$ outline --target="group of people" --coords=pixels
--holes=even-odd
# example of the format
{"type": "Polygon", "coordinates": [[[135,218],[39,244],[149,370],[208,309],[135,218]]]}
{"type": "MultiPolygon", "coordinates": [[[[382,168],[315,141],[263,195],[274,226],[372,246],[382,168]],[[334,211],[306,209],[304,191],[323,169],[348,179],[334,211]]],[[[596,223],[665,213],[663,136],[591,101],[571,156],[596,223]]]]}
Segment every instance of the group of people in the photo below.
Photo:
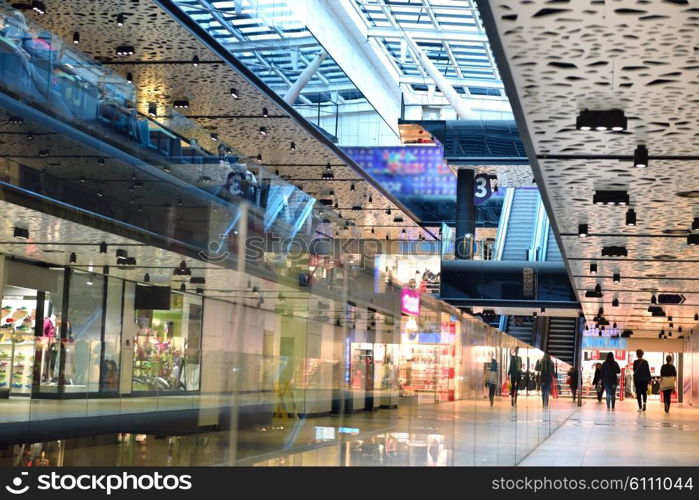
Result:
{"type": "MultiPolygon", "coordinates": [[[[539,375],[537,385],[541,392],[543,406],[548,407],[550,397],[554,383],[557,383],[557,375],[555,366],[549,354],[545,353],[542,359],[536,362],[536,371],[539,375]]],[[[523,377],[523,364],[522,359],[519,355],[519,350],[516,346],[511,353],[507,375],[509,380],[509,391],[511,403],[513,407],[517,406],[517,400],[523,377]]],[[[490,406],[494,406],[494,399],[498,385],[498,363],[494,356],[492,356],[486,378],[486,384],[488,391],[490,406]]]]}
{"type": "MultiPolygon", "coordinates": [[[[612,352],[608,352],[604,363],[597,363],[592,383],[595,388],[598,400],[602,402],[602,395],[606,393],[606,405],[608,411],[615,411],[616,393],[621,369],[612,352]]],[[[644,352],[638,348],[633,366],[633,379],[639,412],[646,412],[648,390],[652,377],[648,361],[643,358],[644,352]]],[[[548,353],[544,353],[543,357],[536,363],[536,371],[540,374],[539,383],[543,407],[548,407],[552,391],[557,388],[558,380],[555,364],[548,353]]],[[[671,355],[666,355],[666,363],[660,368],[661,383],[660,388],[664,405],[665,412],[669,414],[672,394],[675,390],[677,372],[671,355]]],[[[522,359],[519,355],[516,346],[511,353],[507,374],[509,381],[509,391],[511,406],[516,407],[523,370],[522,359]]],[[[494,399],[498,386],[498,363],[493,355],[486,376],[490,406],[494,406],[494,399]]],[[[577,368],[573,367],[567,373],[567,382],[571,390],[573,402],[580,397],[578,393],[578,384],[579,378],[577,368]]]]}
{"type": "MultiPolygon", "coordinates": [[[[619,384],[619,376],[621,369],[612,352],[608,352],[604,362],[596,364],[593,382],[599,403],[601,402],[603,393],[606,394],[606,405],[608,411],[615,411],[616,391],[619,384]]],[[[648,388],[652,379],[650,367],[647,360],[643,359],[644,351],[639,348],[636,352],[636,359],[633,364],[633,381],[639,412],[645,412],[647,408],[647,402],[648,388]]],[[[663,400],[665,413],[669,413],[672,394],[675,390],[677,372],[671,355],[666,355],[666,362],[661,368],[660,374],[661,378],[660,388],[663,400]]]]}

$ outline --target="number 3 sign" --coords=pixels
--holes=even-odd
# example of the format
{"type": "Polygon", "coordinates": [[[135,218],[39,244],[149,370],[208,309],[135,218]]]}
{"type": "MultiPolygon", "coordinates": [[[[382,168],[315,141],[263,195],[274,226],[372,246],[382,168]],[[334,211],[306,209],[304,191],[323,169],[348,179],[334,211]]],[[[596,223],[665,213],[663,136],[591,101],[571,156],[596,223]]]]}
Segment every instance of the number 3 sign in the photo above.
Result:
{"type": "Polygon", "coordinates": [[[492,193],[488,174],[479,174],[474,177],[474,205],[480,205],[491,197],[492,193]]]}

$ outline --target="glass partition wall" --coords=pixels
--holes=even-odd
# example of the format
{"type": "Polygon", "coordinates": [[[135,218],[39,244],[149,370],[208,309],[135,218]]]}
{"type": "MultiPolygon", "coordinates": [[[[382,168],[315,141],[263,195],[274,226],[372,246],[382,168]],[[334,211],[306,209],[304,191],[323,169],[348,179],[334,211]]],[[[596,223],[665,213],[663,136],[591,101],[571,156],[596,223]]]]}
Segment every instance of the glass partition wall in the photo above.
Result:
{"type": "Polygon", "coordinates": [[[44,454],[51,465],[488,465],[517,463],[574,411],[571,402],[556,398],[544,409],[531,369],[543,354],[427,294],[431,264],[396,263],[397,273],[375,257],[391,255],[390,242],[375,241],[378,251],[369,256],[339,251],[345,234],[338,213],[269,171],[261,160],[245,157],[173,110],[145,109],[146,102],[135,103],[130,83],[4,7],[0,62],[0,126],[6,133],[0,157],[0,209],[5,217],[0,248],[0,443],[9,445],[0,462],[19,465],[44,454]],[[510,404],[507,372],[516,346],[523,376],[516,407],[510,404]]]}

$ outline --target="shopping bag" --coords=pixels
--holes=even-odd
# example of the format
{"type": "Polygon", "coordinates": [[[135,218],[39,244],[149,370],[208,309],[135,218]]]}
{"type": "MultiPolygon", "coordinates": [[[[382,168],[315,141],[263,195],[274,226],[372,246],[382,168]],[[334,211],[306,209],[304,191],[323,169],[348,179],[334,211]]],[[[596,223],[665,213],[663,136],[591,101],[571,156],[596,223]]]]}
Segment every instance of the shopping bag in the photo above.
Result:
{"type": "Polygon", "coordinates": [[[557,399],[559,395],[559,387],[557,378],[554,376],[552,376],[551,395],[554,399],[557,399]]]}

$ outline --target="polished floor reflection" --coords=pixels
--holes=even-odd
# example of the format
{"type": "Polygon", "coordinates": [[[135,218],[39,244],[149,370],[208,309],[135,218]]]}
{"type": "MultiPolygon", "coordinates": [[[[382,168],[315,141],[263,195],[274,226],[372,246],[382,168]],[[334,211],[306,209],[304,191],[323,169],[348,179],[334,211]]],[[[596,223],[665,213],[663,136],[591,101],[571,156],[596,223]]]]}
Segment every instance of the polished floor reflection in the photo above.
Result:
{"type": "Polygon", "coordinates": [[[516,465],[539,445],[577,409],[569,399],[559,399],[547,410],[540,408],[539,397],[521,395],[517,408],[512,408],[508,398],[498,398],[492,408],[485,399],[436,404],[405,398],[398,409],[384,409],[341,416],[329,415],[299,419],[275,419],[270,426],[249,428],[232,433],[222,431],[179,436],[114,435],[11,447],[2,452],[2,465],[19,465],[30,460],[48,460],[49,465],[79,466],[178,465],[224,465],[231,464],[265,466],[325,465],[332,466],[383,466],[516,465]],[[229,442],[238,444],[233,451],[229,446],[229,442]]]}
{"type": "Polygon", "coordinates": [[[635,399],[617,403],[616,412],[607,412],[603,403],[589,401],[520,464],[526,466],[623,466],[699,466],[699,410],[692,408],[672,407],[669,414],[665,414],[659,401],[649,402],[647,412],[638,412],[635,399]]]}

